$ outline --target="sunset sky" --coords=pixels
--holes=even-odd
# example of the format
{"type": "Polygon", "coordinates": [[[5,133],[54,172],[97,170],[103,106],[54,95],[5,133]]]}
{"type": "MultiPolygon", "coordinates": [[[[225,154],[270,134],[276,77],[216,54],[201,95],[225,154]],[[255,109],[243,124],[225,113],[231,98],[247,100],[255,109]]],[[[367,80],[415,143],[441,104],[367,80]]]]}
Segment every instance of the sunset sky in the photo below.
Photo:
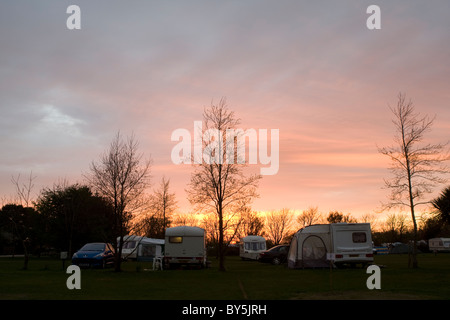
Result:
{"type": "MultiPolygon", "coordinates": [[[[325,214],[334,209],[357,217],[367,213],[374,213],[387,198],[388,191],[383,189],[383,178],[389,178],[388,162],[376,148],[392,144],[394,129],[389,105],[395,105],[398,93],[403,92],[411,99],[420,113],[436,117],[433,129],[427,136],[429,143],[450,141],[450,0],[417,1],[413,0],[381,1],[220,0],[146,1],[0,1],[0,149],[0,195],[4,198],[14,194],[11,177],[21,174],[23,179],[32,171],[35,178],[34,196],[60,179],[82,183],[92,161],[99,159],[119,129],[124,136],[134,133],[140,142],[141,151],[152,158],[152,179],[155,187],[163,175],[170,179],[181,211],[192,211],[184,193],[194,168],[187,165],[174,165],[171,160],[171,150],[177,143],[171,141],[171,132],[182,127],[193,133],[195,120],[201,120],[204,108],[226,96],[229,107],[241,120],[242,128],[279,129],[279,172],[262,178],[253,209],[262,211],[285,208],[300,210],[316,205],[325,214]],[[381,30],[370,30],[366,27],[367,7],[375,3],[381,8],[381,30]],[[81,30],[68,30],[66,8],[75,3],[81,8],[81,30]]],[[[249,170],[259,170],[259,165],[252,165],[249,170]]],[[[436,195],[445,186],[437,186],[436,195]]]]}

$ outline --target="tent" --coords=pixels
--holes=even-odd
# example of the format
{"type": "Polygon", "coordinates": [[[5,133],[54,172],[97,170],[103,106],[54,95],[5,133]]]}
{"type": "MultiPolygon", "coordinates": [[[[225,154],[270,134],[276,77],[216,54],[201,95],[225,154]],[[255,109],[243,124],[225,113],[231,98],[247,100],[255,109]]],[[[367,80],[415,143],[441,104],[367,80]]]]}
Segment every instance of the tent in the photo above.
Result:
{"type": "Polygon", "coordinates": [[[288,268],[300,268],[323,267],[329,266],[329,261],[327,261],[327,252],[331,252],[330,230],[328,225],[312,225],[299,230],[294,236],[291,242],[288,257],[288,268]]]}
{"type": "Polygon", "coordinates": [[[412,251],[412,246],[400,242],[396,242],[389,245],[388,248],[390,254],[402,254],[411,253],[412,251]]]}

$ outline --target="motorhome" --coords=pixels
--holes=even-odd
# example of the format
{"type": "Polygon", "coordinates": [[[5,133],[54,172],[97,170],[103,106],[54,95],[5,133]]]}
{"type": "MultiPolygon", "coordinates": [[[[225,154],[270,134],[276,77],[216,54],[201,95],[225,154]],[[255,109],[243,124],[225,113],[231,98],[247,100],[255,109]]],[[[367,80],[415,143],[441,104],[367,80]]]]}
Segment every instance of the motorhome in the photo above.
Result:
{"type": "Polygon", "coordinates": [[[174,266],[185,265],[205,267],[207,260],[205,237],[205,230],[199,227],[187,226],[179,226],[177,227],[167,228],[165,234],[165,247],[164,262],[165,266],[170,268],[174,266]]]}
{"type": "Polygon", "coordinates": [[[366,265],[373,262],[373,250],[370,223],[333,223],[327,224],[311,225],[299,230],[294,236],[291,242],[288,257],[288,267],[293,268],[305,268],[328,267],[330,266],[337,267],[345,265],[354,265],[359,264],[366,265]]]}
{"type": "Polygon", "coordinates": [[[258,260],[261,252],[266,251],[266,240],[264,237],[256,235],[249,235],[244,237],[240,240],[240,246],[239,244],[240,251],[240,255],[241,259],[246,260],[258,260]]]}

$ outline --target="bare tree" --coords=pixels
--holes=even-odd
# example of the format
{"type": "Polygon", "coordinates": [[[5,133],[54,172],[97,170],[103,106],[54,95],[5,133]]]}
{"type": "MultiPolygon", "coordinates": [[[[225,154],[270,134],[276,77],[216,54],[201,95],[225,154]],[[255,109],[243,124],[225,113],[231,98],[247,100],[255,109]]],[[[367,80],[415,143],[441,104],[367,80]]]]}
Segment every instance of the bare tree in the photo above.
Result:
{"type": "Polygon", "coordinates": [[[155,190],[151,198],[151,206],[153,213],[157,215],[162,218],[163,222],[163,230],[165,230],[167,224],[167,220],[169,216],[171,216],[177,207],[177,202],[175,199],[175,193],[171,193],[169,189],[170,180],[163,177],[160,183],[160,188],[155,190]]]}
{"type": "MultiPolygon", "coordinates": [[[[223,226],[223,232],[224,254],[232,241],[235,240],[238,235],[242,220],[239,214],[233,213],[228,213],[223,218],[224,223],[223,226]]],[[[220,235],[219,220],[217,215],[213,214],[207,214],[203,217],[202,224],[203,228],[205,229],[208,237],[209,244],[219,249],[218,242],[219,244],[220,235]]],[[[217,249],[217,256],[219,253],[217,249]]]]}
{"type": "Polygon", "coordinates": [[[367,213],[363,215],[362,215],[360,219],[360,222],[366,223],[370,223],[371,227],[372,232],[373,231],[377,229],[378,229],[379,223],[377,215],[374,213],[367,213]]]}
{"type": "Polygon", "coordinates": [[[248,235],[257,235],[264,236],[265,233],[264,228],[264,219],[256,212],[251,210],[251,208],[246,206],[240,213],[241,223],[238,232],[238,237],[240,238],[244,237],[248,235]]]}
{"type": "Polygon", "coordinates": [[[312,225],[312,224],[319,223],[322,219],[321,213],[319,211],[317,206],[315,207],[310,207],[302,212],[297,218],[297,222],[299,223],[301,228],[312,225]]]}
{"type": "Polygon", "coordinates": [[[439,183],[443,183],[447,180],[441,176],[449,172],[447,167],[442,163],[450,158],[445,150],[447,144],[430,144],[418,145],[423,141],[425,133],[429,132],[433,123],[434,119],[427,116],[420,116],[415,110],[412,101],[406,101],[405,94],[399,94],[396,108],[390,108],[394,116],[392,121],[395,127],[396,133],[393,146],[379,148],[380,153],[389,157],[392,163],[390,170],[393,176],[390,180],[385,179],[385,185],[391,192],[389,202],[384,206],[389,209],[395,207],[406,207],[410,209],[413,226],[414,242],[410,263],[413,268],[418,268],[417,255],[417,226],[415,208],[420,205],[431,203],[424,198],[427,193],[431,193],[434,186],[439,183]]]}
{"type": "Polygon", "coordinates": [[[86,177],[95,192],[110,200],[113,205],[115,221],[115,233],[117,236],[113,239],[116,245],[116,256],[115,271],[121,271],[121,256],[122,252],[123,238],[127,231],[132,214],[143,208],[143,197],[145,190],[149,187],[150,171],[150,167],[151,163],[150,159],[143,161],[143,155],[138,153],[138,143],[133,134],[124,141],[119,131],[110,145],[109,149],[105,154],[101,156],[99,163],[92,162],[91,167],[91,174],[86,177]],[[117,237],[120,237],[120,241],[116,241],[117,237]]]}
{"type": "Polygon", "coordinates": [[[14,185],[16,189],[17,202],[25,207],[29,207],[31,203],[31,193],[34,186],[33,182],[36,178],[37,177],[32,175],[32,170],[29,175],[28,180],[24,183],[21,184],[20,179],[21,177],[19,173],[17,177],[12,176],[11,181],[14,185]]]}
{"type": "Polygon", "coordinates": [[[165,234],[165,229],[172,223],[172,216],[177,206],[177,202],[175,199],[175,193],[171,193],[169,189],[170,180],[163,177],[161,181],[158,189],[154,190],[153,194],[150,195],[148,202],[149,204],[149,208],[144,217],[140,217],[133,225],[133,229],[135,233],[148,237],[155,238],[164,238],[165,234]]]}
{"type": "Polygon", "coordinates": [[[281,243],[292,230],[293,218],[293,212],[290,210],[285,208],[278,211],[273,211],[269,212],[266,216],[266,224],[265,222],[267,234],[270,240],[276,245],[281,243]]]}
{"type": "Polygon", "coordinates": [[[241,140],[236,138],[227,139],[227,130],[235,129],[240,121],[235,116],[234,112],[228,109],[226,101],[223,97],[217,105],[211,104],[210,108],[203,110],[202,141],[204,150],[201,159],[193,159],[196,166],[187,189],[186,190],[190,203],[196,205],[197,210],[217,213],[219,233],[218,245],[219,259],[219,270],[225,271],[224,258],[224,218],[227,213],[237,212],[241,210],[242,206],[248,204],[257,194],[256,189],[261,175],[244,175],[243,168],[243,159],[236,159],[236,151],[233,158],[229,156],[229,151],[240,149],[234,142],[241,140]]]}
{"type": "Polygon", "coordinates": [[[190,226],[197,226],[200,224],[199,217],[197,214],[193,213],[179,213],[174,215],[173,221],[173,225],[176,226],[185,226],[183,225],[190,226]]]}
{"type": "Polygon", "coordinates": [[[21,214],[10,215],[10,220],[14,226],[15,233],[19,238],[22,244],[24,252],[24,265],[23,269],[27,271],[29,258],[28,249],[29,239],[27,235],[27,228],[23,222],[23,217],[27,209],[30,209],[31,199],[31,193],[34,186],[33,182],[36,177],[32,174],[31,170],[27,181],[21,184],[20,179],[20,173],[16,178],[12,175],[11,181],[14,185],[16,189],[17,206],[9,206],[15,211],[21,214]],[[17,217],[22,217],[18,219],[17,217]]]}
{"type": "Polygon", "coordinates": [[[383,223],[382,230],[384,233],[388,235],[389,242],[402,242],[406,233],[408,232],[409,223],[408,222],[408,217],[404,214],[395,214],[395,213],[387,216],[383,223]]]}

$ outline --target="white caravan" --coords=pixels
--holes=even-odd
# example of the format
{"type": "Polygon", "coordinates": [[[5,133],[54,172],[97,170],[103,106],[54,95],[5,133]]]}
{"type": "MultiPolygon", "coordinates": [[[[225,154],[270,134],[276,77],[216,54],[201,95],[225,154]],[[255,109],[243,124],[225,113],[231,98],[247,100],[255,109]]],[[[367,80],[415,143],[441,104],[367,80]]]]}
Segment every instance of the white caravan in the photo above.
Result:
{"type": "Polygon", "coordinates": [[[240,241],[240,257],[244,260],[258,260],[261,252],[266,251],[266,240],[264,237],[255,235],[250,235],[243,237],[240,241]]]}
{"type": "Polygon", "coordinates": [[[206,267],[206,260],[207,256],[206,252],[205,235],[205,230],[199,227],[185,226],[179,226],[177,227],[167,228],[165,234],[165,245],[164,264],[168,267],[179,265],[196,265],[202,267],[206,267]]]}
{"type": "Polygon", "coordinates": [[[292,239],[288,256],[288,268],[312,268],[319,267],[340,266],[346,264],[354,265],[359,264],[366,265],[373,262],[373,253],[370,223],[335,223],[329,224],[312,225],[299,230],[292,239]]]}
{"type": "Polygon", "coordinates": [[[429,250],[436,253],[437,252],[450,252],[450,238],[432,238],[434,239],[429,239],[429,243],[428,241],[429,246],[429,250]]]}

